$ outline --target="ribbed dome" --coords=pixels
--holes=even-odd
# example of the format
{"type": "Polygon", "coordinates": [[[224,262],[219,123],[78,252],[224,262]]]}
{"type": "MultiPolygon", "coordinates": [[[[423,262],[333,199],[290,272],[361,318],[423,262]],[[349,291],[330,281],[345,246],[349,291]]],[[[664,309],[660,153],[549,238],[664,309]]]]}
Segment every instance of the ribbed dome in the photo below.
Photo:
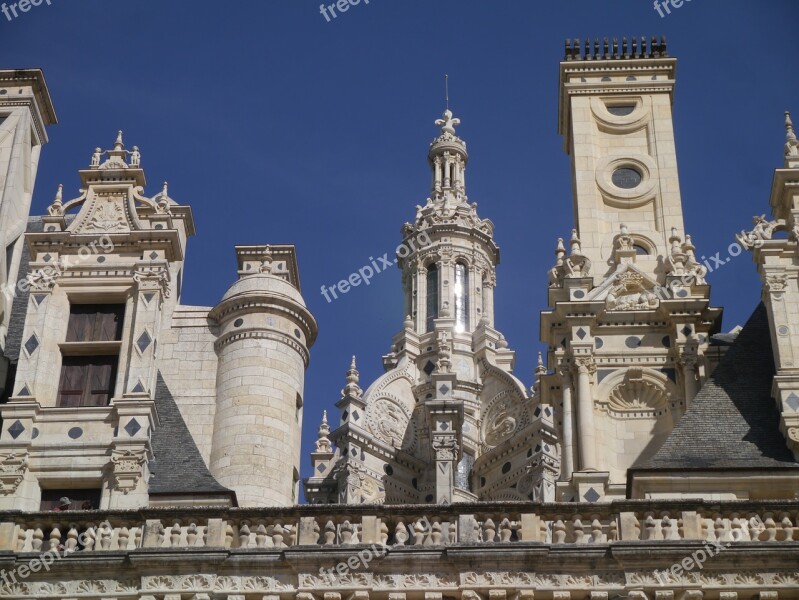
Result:
{"type": "Polygon", "coordinates": [[[285,297],[304,307],[306,306],[300,292],[283,278],[273,275],[264,273],[245,276],[236,281],[228,290],[223,297],[222,302],[237,296],[258,295],[266,294],[285,297]]]}

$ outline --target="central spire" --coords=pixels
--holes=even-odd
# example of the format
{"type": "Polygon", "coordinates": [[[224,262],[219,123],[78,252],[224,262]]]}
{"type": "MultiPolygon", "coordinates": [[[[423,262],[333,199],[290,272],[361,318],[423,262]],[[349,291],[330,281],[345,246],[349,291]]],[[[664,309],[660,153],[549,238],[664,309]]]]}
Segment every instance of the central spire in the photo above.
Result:
{"type": "Polygon", "coordinates": [[[435,120],[435,125],[441,128],[441,135],[432,141],[428,158],[433,172],[432,201],[449,200],[466,201],[465,184],[465,171],[468,158],[465,142],[457,136],[455,128],[460,125],[461,121],[453,115],[451,110],[447,108],[440,119],[435,120]]]}

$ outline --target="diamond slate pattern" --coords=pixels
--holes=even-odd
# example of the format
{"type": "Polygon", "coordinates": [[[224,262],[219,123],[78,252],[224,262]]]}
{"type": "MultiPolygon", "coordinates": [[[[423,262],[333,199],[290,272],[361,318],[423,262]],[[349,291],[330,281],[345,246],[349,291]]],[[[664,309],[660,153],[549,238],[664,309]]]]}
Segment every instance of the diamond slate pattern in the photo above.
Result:
{"type": "Polygon", "coordinates": [[[661,447],[652,458],[634,466],[632,470],[741,469],[784,468],[799,468],[779,429],[779,414],[770,396],[775,370],[766,307],[761,303],[754,312],[710,378],[698,393],[688,410],[661,447]]]}
{"type": "Polygon", "coordinates": [[[451,390],[450,389],[446,384],[444,384],[440,386],[439,391],[444,396],[448,395],[451,390]]]}
{"type": "Polygon", "coordinates": [[[38,338],[33,334],[26,342],[24,346],[26,351],[27,351],[28,355],[32,355],[36,350],[39,346],[39,342],[38,338]]]}
{"type": "Polygon", "coordinates": [[[599,493],[592,487],[582,496],[586,501],[590,503],[594,503],[601,497],[599,493]]]}
{"type": "Polygon", "coordinates": [[[138,421],[133,417],[127,424],[124,428],[128,435],[132,437],[141,430],[141,426],[138,421]]]}
{"type": "Polygon", "coordinates": [[[799,396],[792,392],[787,398],[786,402],[790,408],[794,411],[799,410],[799,396]]]}
{"type": "Polygon", "coordinates": [[[17,439],[25,430],[25,428],[20,421],[21,420],[17,420],[9,427],[8,431],[13,439],[17,439]]]}
{"type": "Polygon", "coordinates": [[[142,353],[149,347],[152,342],[152,339],[150,335],[147,331],[144,331],[139,337],[136,342],[137,346],[142,353]]]}
{"type": "Polygon", "coordinates": [[[423,369],[425,373],[429,376],[435,369],[435,365],[432,363],[433,362],[428,360],[423,369]]]}
{"type": "Polygon", "coordinates": [[[150,464],[152,474],[149,484],[150,494],[212,494],[216,496],[223,495],[232,497],[235,505],[235,493],[218,483],[209,471],[181,415],[173,397],[162,376],[159,371],[155,391],[155,403],[161,425],[152,431],[152,444],[154,459],[150,464]]]}

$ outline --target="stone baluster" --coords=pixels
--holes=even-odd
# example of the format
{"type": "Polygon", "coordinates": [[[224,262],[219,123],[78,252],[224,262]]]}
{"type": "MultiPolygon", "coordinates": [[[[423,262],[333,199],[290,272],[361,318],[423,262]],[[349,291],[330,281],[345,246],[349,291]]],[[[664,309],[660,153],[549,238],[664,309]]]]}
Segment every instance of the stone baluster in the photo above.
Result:
{"type": "Polygon", "coordinates": [[[96,534],[96,529],[93,525],[89,525],[83,535],[84,539],[84,552],[90,552],[95,550],[97,533],[96,534]]]}
{"type": "Polygon", "coordinates": [[[239,548],[248,548],[250,545],[250,530],[248,521],[243,521],[239,527],[239,548]]]}
{"type": "Polygon", "coordinates": [[[500,524],[500,542],[505,543],[510,542],[513,534],[513,528],[511,522],[508,518],[503,518],[500,524]]]}
{"type": "Polygon", "coordinates": [[[553,544],[561,544],[565,543],[566,535],[567,531],[566,526],[561,516],[557,516],[555,522],[553,525],[553,544]]]}
{"type": "Polygon", "coordinates": [[[782,513],[782,518],[780,524],[782,528],[782,540],[787,541],[793,541],[794,535],[794,529],[793,524],[790,518],[788,513],[782,513]]]}
{"type": "Polygon", "coordinates": [[[674,524],[668,513],[664,513],[661,522],[661,526],[662,536],[664,540],[668,540],[672,539],[673,533],[673,528],[674,524]]]}
{"type": "Polygon", "coordinates": [[[395,545],[400,546],[405,545],[409,538],[409,533],[406,526],[402,520],[397,522],[395,529],[395,545]]]}
{"type": "Polygon", "coordinates": [[[437,546],[442,545],[443,539],[442,526],[439,520],[436,518],[431,527],[431,532],[429,537],[430,541],[430,545],[437,546]]]}
{"type": "Polygon", "coordinates": [[[584,527],[582,520],[581,515],[573,515],[572,522],[574,537],[574,542],[578,544],[586,543],[584,527]]]}
{"type": "Polygon", "coordinates": [[[336,526],[332,519],[331,519],[326,522],[325,526],[324,535],[324,545],[334,545],[336,542],[336,526]]]}
{"type": "Polygon", "coordinates": [[[169,546],[174,548],[180,546],[180,542],[182,533],[182,529],[179,522],[175,522],[170,531],[169,546]]]}
{"type": "Polygon", "coordinates": [[[425,538],[427,532],[429,528],[429,523],[426,518],[422,518],[415,521],[413,528],[413,534],[414,538],[413,545],[423,545],[425,538]]]}
{"type": "Polygon", "coordinates": [[[773,513],[770,512],[765,515],[766,517],[764,522],[765,526],[765,532],[766,534],[765,541],[772,542],[777,540],[777,526],[775,522],[773,517],[773,513]]]}
{"type": "Polygon", "coordinates": [[[591,543],[601,543],[602,541],[603,527],[598,515],[594,515],[591,525],[592,532],[591,533],[591,543]]]}
{"type": "Polygon", "coordinates": [[[609,524],[608,540],[611,542],[619,541],[619,536],[618,523],[614,517],[609,524]]]}
{"type": "Polygon", "coordinates": [[[341,538],[340,543],[343,545],[350,545],[353,543],[352,541],[354,529],[352,525],[349,520],[345,520],[341,525],[339,529],[340,537],[341,538]]]}
{"type": "Polygon", "coordinates": [[[389,531],[387,523],[385,521],[381,520],[379,528],[379,540],[382,545],[387,545],[389,535],[389,531]]]}
{"type": "Polygon", "coordinates": [[[651,513],[646,513],[646,517],[644,523],[644,540],[654,540],[656,536],[657,524],[654,518],[653,513],[649,512],[651,513]]]}
{"type": "Polygon", "coordinates": [[[61,539],[62,535],[60,530],[60,526],[58,523],[54,523],[49,537],[49,550],[61,550],[61,539]]]}
{"type": "Polygon", "coordinates": [[[286,538],[287,530],[280,523],[276,523],[273,529],[271,534],[271,538],[272,546],[279,548],[287,546],[284,542],[286,538]]]}
{"type": "Polygon", "coordinates": [[[118,548],[121,550],[127,550],[129,542],[130,534],[130,530],[126,527],[121,527],[119,531],[118,538],[118,548]]]}
{"type": "Polygon", "coordinates": [[[23,525],[18,526],[17,543],[16,549],[20,552],[24,552],[29,551],[28,528],[23,525]]]}
{"type": "Polygon", "coordinates": [[[483,534],[482,539],[483,542],[494,542],[496,537],[496,526],[491,518],[489,518],[484,521],[482,531],[483,534]]]}
{"type": "Polygon", "coordinates": [[[263,548],[267,546],[267,529],[264,523],[260,522],[256,528],[255,537],[255,545],[259,548],[263,548]]]}
{"type": "Polygon", "coordinates": [[[44,539],[44,532],[39,524],[34,525],[34,529],[32,537],[32,544],[31,544],[33,552],[41,552],[44,539]]]}

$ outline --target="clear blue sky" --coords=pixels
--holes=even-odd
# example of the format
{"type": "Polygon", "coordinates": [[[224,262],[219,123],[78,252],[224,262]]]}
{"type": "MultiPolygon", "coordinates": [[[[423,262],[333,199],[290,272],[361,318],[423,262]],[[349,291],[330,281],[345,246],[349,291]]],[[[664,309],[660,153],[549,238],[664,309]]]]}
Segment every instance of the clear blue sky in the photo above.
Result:
{"type": "MultiPolygon", "coordinates": [[[[538,315],[546,303],[546,271],[552,264],[556,237],[567,236],[572,226],[570,165],[557,132],[558,67],[565,37],[667,35],[670,53],[678,57],[675,125],[686,225],[702,256],[725,250],[754,214],[766,213],[773,169],[782,163],[784,110],[799,112],[799,68],[796,51],[799,11],[797,0],[691,0],[662,19],[648,0],[532,2],[528,0],[369,0],[329,23],[319,12],[319,0],[164,1],[51,0],[9,22],[0,13],[0,54],[4,68],[43,67],[60,120],[43,154],[33,209],[42,214],[61,181],[72,198],[78,187],[77,169],[87,165],[94,146],[111,147],[117,130],[124,129],[127,144],[140,146],[152,196],[168,179],[172,198],[193,207],[199,235],[190,240],[183,303],[213,306],[236,277],[234,244],[296,243],[304,294],[321,327],[307,378],[303,476],[321,412],[337,402],[351,354],[357,354],[364,387],[382,371],[381,358],[403,321],[399,272],[392,270],[329,305],[319,293],[321,284],[333,284],[400,242],[400,227],[427,198],[430,178],[425,156],[443,106],[442,75],[450,74],[452,107],[464,123],[458,132],[470,143],[469,196],[494,223],[502,254],[496,298],[497,324],[517,352],[516,372],[529,386],[539,345],[538,315]]],[[[710,276],[714,303],[725,307],[724,330],[744,321],[759,300],[760,286],[750,255],[744,254],[710,276]]]]}

